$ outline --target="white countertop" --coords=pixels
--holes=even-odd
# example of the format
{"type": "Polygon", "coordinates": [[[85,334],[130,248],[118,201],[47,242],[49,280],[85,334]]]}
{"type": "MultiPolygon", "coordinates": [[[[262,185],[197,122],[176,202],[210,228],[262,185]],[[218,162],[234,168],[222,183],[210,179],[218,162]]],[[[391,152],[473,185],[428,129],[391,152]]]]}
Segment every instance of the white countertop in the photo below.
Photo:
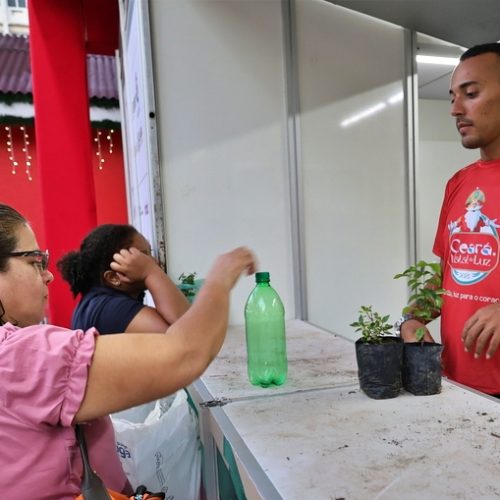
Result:
{"type": "MultiPolygon", "coordinates": [[[[216,399],[227,398],[227,403],[213,410],[212,432],[220,450],[223,445],[222,436],[226,436],[232,447],[243,484],[254,485],[262,471],[283,499],[317,500],[414,499],[500,499],[500,402],[444,380],[441,394],[430,396],[415,396],[403,390],[397,398],[384,400],[370,399],[360,391],[353,343],[298,320],[287,323],[287,343],[289,366],[288,380],[283,386],[267,389],[251,386],[247,379],[244,327],[230,327],[224,347],[200,381],[207,391],[204,395],[216,399]]],[[[245,491],[249,499],[266,497],[258,493],[258,486],[249,486],[245,491]]]]}
{"type": "Polygon", "coordinates": [[[442,394],[431,396],[414,396],[406,392],[394,399],[380,400],[369,399],[359,390],[331,389],[323,391],[287,395],[228,404],[223,409],[251,453],[284,499],[360,499],[432,499],[500,499],[500,407],[498,403],[445,382],[442,394]]]}

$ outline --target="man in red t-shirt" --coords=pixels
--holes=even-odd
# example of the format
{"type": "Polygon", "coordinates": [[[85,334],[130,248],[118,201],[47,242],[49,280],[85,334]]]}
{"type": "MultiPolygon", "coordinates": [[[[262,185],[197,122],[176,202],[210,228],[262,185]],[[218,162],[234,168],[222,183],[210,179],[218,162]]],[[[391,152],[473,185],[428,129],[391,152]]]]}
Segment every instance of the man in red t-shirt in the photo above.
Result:
{"type": "MultiPolygon", "coordinates": [[[[464,147],[480,149],[480,159],[457,172],[447,183],[433,250],[441,260],[444,293],[441,314],[441,336],[444,347],[443,354],[444,372],[450,379],[489,394],[500,396],[500,241],[497,222],[500,218],[500,42],[474,46],[464,53],[451,78],[451,110],[464,147]]],[[[423,325],[414,318],[399,323],[401,336],[405,342],[416,340],[415,331],[423,325]]],[[[427,330],[425,340],[434,341],[427,330]]]]}

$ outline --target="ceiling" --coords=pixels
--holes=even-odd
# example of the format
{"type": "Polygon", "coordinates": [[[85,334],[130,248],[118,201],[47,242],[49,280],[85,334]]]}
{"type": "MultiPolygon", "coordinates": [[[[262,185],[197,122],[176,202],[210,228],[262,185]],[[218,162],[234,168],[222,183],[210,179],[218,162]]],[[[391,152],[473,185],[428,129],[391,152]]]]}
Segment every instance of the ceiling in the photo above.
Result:
{"type": "MultiPolygon", "coordinates": [[[[500,40],[500,0],[326,0],[331,3],[351,9],[404,27],[418,32],[417,46],[421,53],[432,55],[458,56],[464,49],[480,43],[492,42],[500,40]]],[[[420,98],[448,100],[449,80],[453,68],[449,66],[434,65],[417,63],[420,98]]]]}
{"type": "MultiPolygon", "coordinates": [[[[419,98],[430,99],[449,100],[449,87],[451,75],[455,66],[440,65],[416,62],[419,94],[419,98]]],[[[465,49],[465,47],[460,47],[426,35],[418,33],[416,39],[416,46],[417,54],[436,56],[450,57],[458,59],[465,49]]]]}

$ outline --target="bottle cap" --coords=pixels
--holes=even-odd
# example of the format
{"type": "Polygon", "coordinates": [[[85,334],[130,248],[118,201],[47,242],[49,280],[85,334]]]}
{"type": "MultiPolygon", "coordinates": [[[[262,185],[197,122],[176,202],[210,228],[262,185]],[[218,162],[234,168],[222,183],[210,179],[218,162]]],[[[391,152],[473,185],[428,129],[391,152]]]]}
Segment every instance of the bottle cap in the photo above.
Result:
{"type": "Polygon", "coordinates": [[[257,283],[264,282],[269,282],[270,280],[270,273],[268,272],[257,272],[255,275],[256,281],[257,283]]]}

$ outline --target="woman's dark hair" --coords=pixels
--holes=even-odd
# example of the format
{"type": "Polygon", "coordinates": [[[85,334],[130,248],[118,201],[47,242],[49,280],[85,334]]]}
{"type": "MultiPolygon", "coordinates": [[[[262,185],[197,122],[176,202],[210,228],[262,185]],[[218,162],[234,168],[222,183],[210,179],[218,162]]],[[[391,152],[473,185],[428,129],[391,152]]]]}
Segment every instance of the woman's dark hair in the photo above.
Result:
{"type": "Polygon", "coordinates": [[[74,297],[80,294],[85,294],[92,288],[103,284],[103,273],[110,269],[110,265],[113,260],[113,254],[124,248],[130,248],[134,236],[139,233],[132,225],[106,224],[97,227],[88,234],[81,244],[79,251],[72,251],[63,256],[57,263],[57,267],[64,280],[68,282],[74,297]]]}
{"type": "Polygon", "coordinates": [[[16,231],[20,226],[28,224],[27,220],[18,212],[10,206],[4,204],[0,204],[0,272],[6,272],[9,255],[7,255],[15,250],[18,242],[16,231]]]}

